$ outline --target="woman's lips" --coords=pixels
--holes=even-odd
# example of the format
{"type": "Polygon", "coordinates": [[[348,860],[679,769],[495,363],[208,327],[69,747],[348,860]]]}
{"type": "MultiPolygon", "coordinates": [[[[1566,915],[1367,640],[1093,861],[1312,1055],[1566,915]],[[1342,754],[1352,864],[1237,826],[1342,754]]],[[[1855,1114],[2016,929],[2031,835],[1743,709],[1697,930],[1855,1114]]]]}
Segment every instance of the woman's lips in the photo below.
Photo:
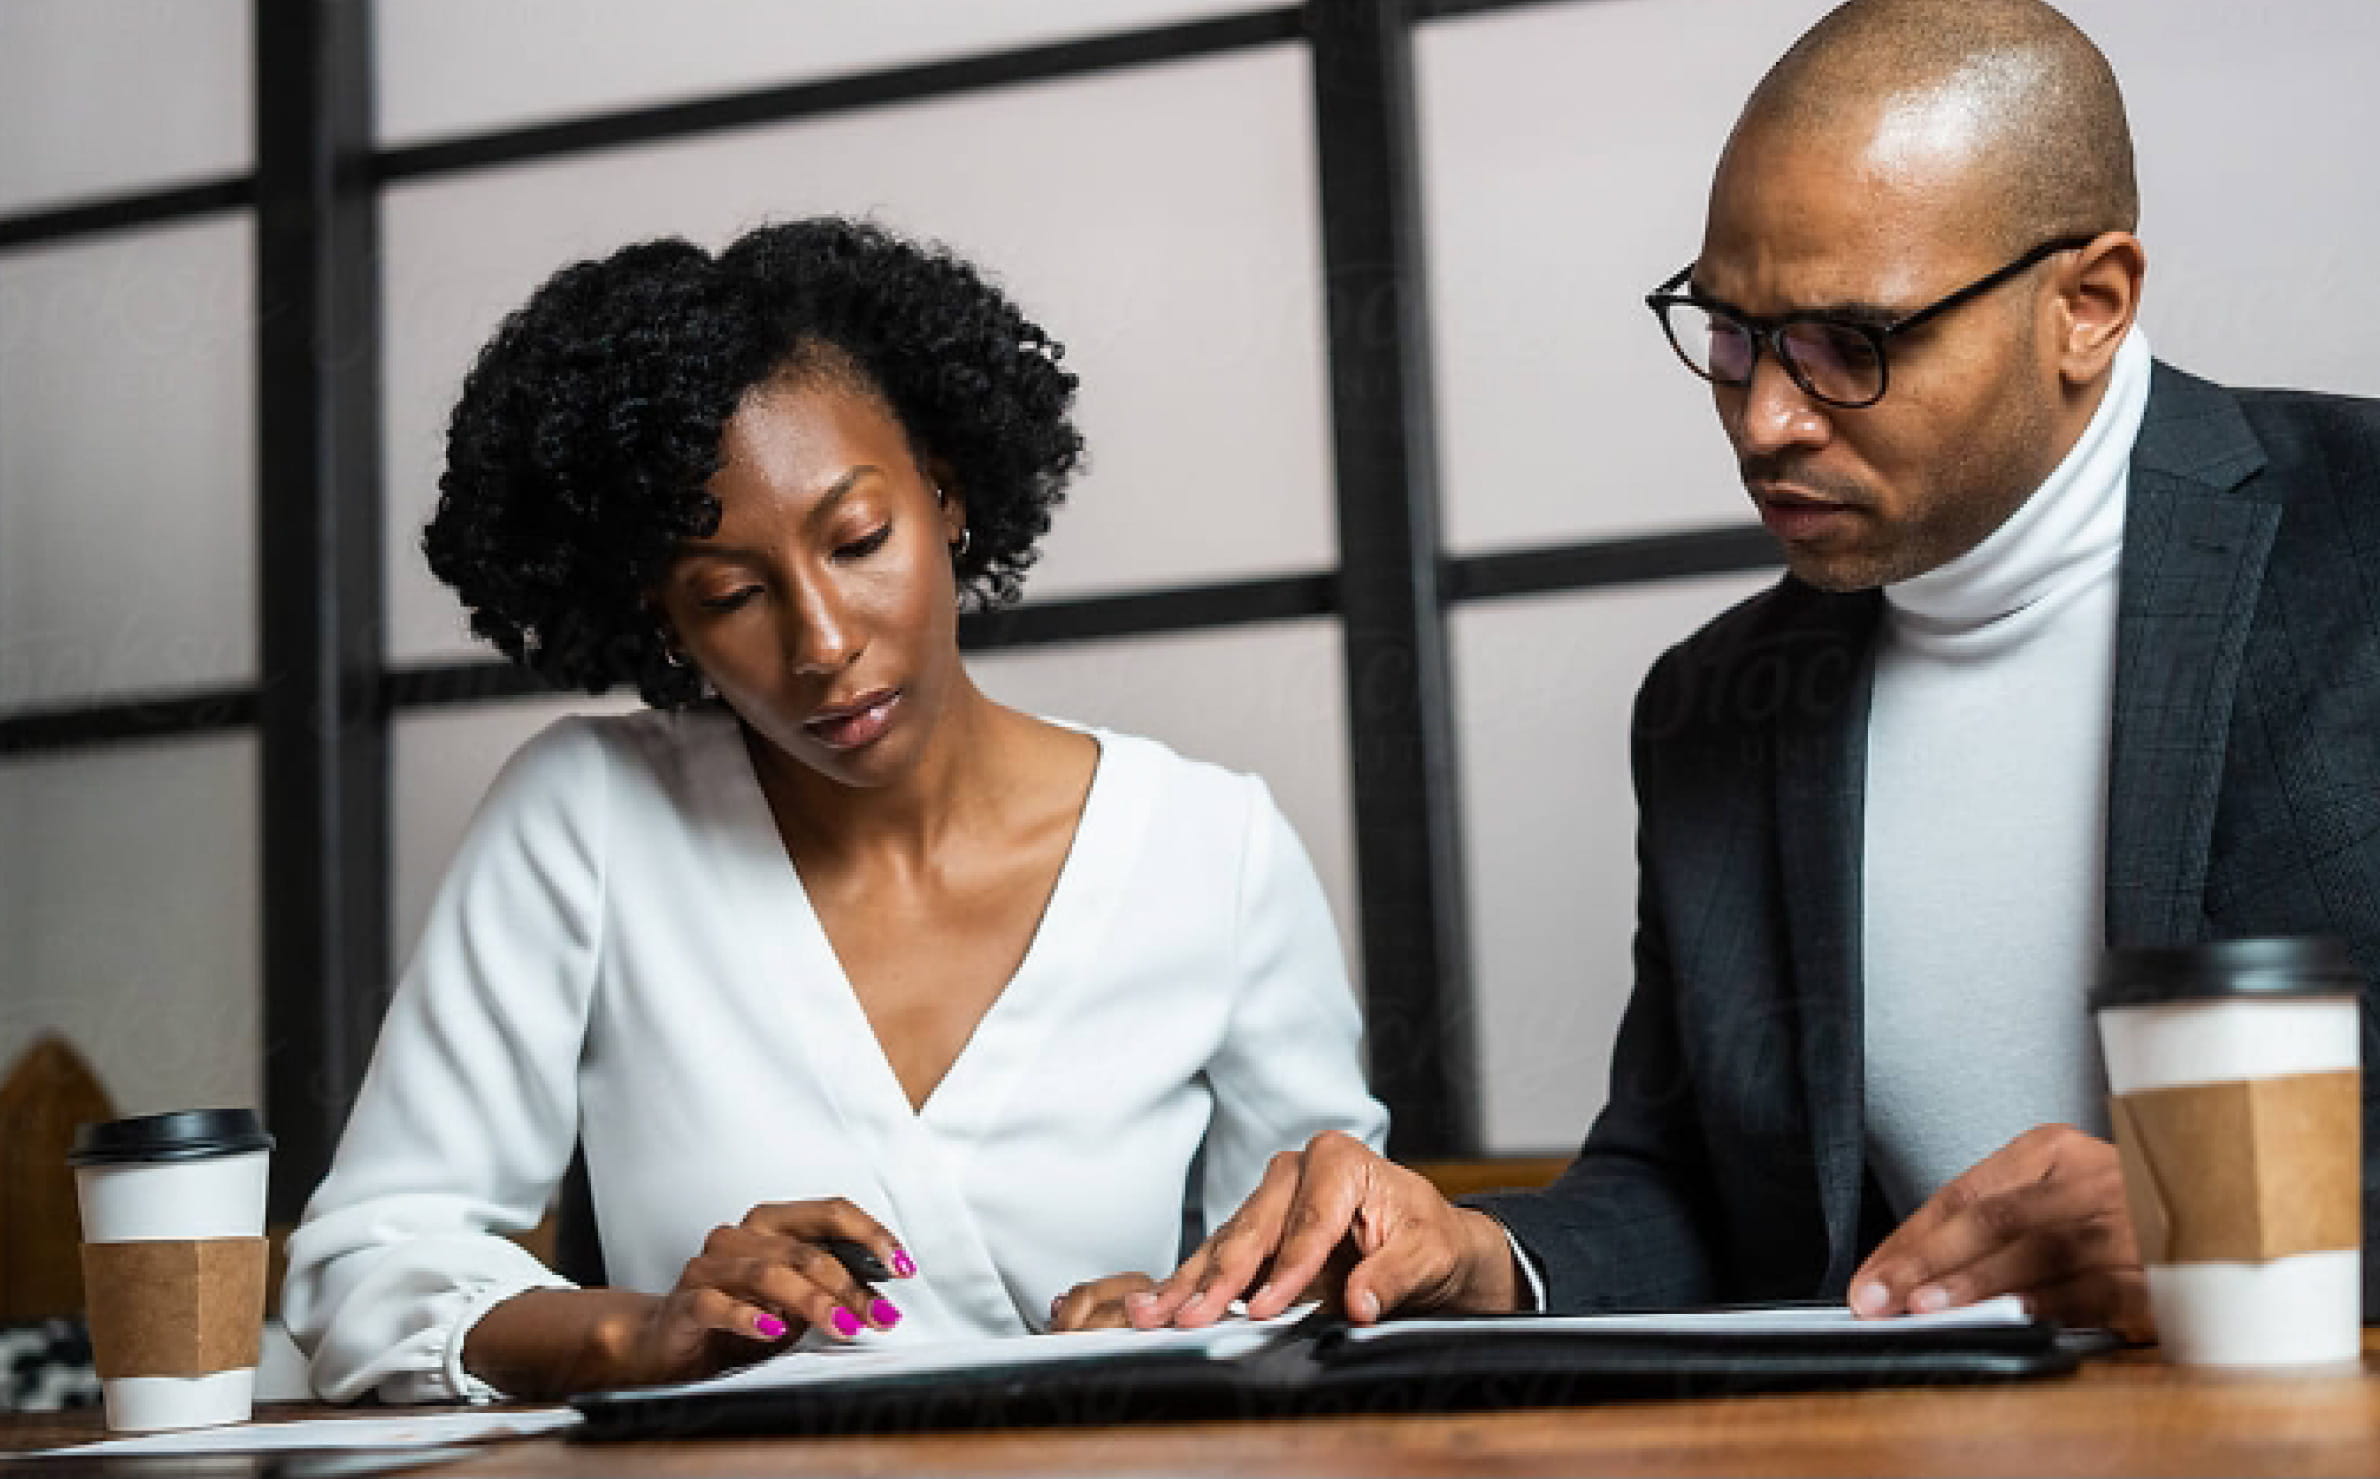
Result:
{"type": "Polygon", "coordinates": [[[899,689],[882,689],[863,696],[852,704],[835,706],[823,710],[804,721],[803,728],[831,750],[846,751],[863,747],[881,737],[890,726],[893,712],[902,696],[899,689]]]}

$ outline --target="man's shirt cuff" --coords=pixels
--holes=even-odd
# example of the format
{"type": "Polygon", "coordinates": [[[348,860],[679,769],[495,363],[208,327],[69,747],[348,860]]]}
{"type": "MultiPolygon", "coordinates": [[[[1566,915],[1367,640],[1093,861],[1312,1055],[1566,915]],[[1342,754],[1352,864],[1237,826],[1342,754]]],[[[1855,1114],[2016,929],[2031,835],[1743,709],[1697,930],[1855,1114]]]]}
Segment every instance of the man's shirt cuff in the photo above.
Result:
{"type": "Polygon", "coordinates": [[[1521,1271],[1527,1284],[1527,1300],[1521,1313],[1540,1313],[1546,1309],[1546,1291],[1542,1276],[1533,1259],[1509,1228],[1499,1220],[1498,1225],[1503,1232],[1512,1253],[1515,1263],[1521,1271]]]}

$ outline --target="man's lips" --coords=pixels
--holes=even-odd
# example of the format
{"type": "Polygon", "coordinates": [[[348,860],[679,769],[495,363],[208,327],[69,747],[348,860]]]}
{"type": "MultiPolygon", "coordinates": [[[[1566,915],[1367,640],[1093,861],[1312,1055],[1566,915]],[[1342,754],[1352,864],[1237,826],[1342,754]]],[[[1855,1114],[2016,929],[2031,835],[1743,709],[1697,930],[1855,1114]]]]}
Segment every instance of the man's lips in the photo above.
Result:
{"type": "Polygon", "coordinates": [[[1765,526],[1780,539],[1795,542],[1821,537],[1856,518],[1860,511],[1857,505],[1843,500],[1830,498],[1791,486],[1771,484],[1748,484],[1765,526]]]}
{"type": "Polygon", "coordinates": [[[900,689],[887,687],[867,692],[852,700],[822,707],[803,721],[803,729],[830,748],[844,750],[857,748],[875,740],[889,727],[892,713],[902,695],[900,689]]]}

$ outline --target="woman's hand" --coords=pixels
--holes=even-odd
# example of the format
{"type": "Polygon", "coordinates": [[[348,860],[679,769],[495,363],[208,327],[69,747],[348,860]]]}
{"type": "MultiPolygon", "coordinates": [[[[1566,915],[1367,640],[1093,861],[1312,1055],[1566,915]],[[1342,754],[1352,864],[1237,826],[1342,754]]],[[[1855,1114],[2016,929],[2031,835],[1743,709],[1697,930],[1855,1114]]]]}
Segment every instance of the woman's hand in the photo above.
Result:
{"type": "Polygon", "coordinates": [[[1146,1273],[1123,1273],[1080,1284],[1053,1301],[1049,1329],[1053,1333],[1088,1329],[1127,1328],[1131,1325],[1125,1303],[1127,1296],[1152,1291],[1157,1285],[1146,1273]]]}
{"type": "Polygon", "coordinates": [[[508,1394],[527,1397],[697,1379],[761,1358],[813,1325],[847,1341],[867,1328],[890,1329],[902,1318],[897,1307],[851,1275],[824,1245],[828,1239],[848,1239],[867,1248],[899,1279],[915,1274],[915,1264],[888,1230],[846,1199],[833,1198],[757,1206],[737,1225],[716,1227],[668,1294],[656,1297],[620,1291],[531,1291],[497,1305],[471,1329],[465,1348],[465,1367],[508,1394]]]}

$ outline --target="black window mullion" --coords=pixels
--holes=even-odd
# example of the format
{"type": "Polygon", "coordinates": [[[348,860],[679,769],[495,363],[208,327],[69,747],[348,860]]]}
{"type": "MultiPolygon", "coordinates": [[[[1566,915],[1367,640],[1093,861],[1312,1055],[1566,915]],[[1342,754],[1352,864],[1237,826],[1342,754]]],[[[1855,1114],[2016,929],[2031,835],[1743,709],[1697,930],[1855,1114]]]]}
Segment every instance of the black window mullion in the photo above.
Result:
{"type": "Polygon", "coordinates": [[[1364,986],[1373,1087],[1392,1112],[1392,1149],[1402,1158],[1466,1155],[1478,1148],[1467,933],[1446,628],[1440,582],[1440,538],[1410,29],[1403,0],[1312,0],[1307,13],[1313,54],[1344,632],[1364,986]]]}
{"type": "Polygon", "coordinates": [[[377,192],[368,173],[371,145],[369,10],[365,0],[255,0],[258,247],[260,676],[256,709],[260,734],[266,1115],[278,1140],[270,1202],[272,1219],[292,1222],[327,1165],[376,1032],[388,974],[388,746],[381,702],[380,374],[377,192]]]}

